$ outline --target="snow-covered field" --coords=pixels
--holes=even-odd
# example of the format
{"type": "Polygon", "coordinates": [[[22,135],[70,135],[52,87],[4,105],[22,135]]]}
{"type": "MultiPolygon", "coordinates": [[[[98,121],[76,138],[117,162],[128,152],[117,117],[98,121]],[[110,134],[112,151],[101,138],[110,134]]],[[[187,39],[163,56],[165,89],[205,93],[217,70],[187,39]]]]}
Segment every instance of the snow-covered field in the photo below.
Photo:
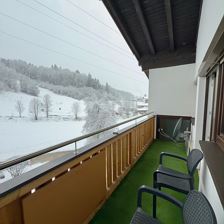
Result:
{"type": "Polygon", "coordinates": [[[83,101],[78,101],[72,98],[55,94],[47,89],[40,88],[40,92],[38,99],[42,101],[45,94],[50,95],[52,105],[49,119],[46,119],[44,112],[40,112],[40,120],[34,121],[29,111],[29,102],[35,97],[23,93],[5,92],[0,92],[0,162],[8,159],[26,154],[45,148],[81,135],[82,135],[82,129],[85,122],[84,120],[85,112],[85,105],[83,101]],[[79,120],[73,120],[74,115],[72,111],[72,104],[77,101],[80,104],[80,111],[78,114],[79,120]],[[21,101],[25,109],[22,115],[22,118],[19,118],[15,107],[17,99],[21,101]]]}
{"type": "MultiPolygon", "coordinates": [[[[72,98],[56,94],[46,89],[39,88],[40,92],[37,97],[22,93],[8,92],[0,92],[0,163],[20,156],[29,154],[73,138],[83,135],[83,127],[85,123],[85,105],[84,101],[79,101],[72,98]],[[43,98],[46,94],[50,96],[51,106],[49,116],[49,118],[46,118],[43,105],[41,106],[41,110],[39,115],[39,119],[35,121],[29,107],[30,102],[33,98],[37,98],[43,103],[43,98]],[[17,109],[16,111],[16,104],[18,100],[22,103],[24,110],[20,119],[17,109]],[[77,120],[74,119],[75,116],[72,108],[75,101],[79,104],[79,111],[77,120]]],[[[51,154],[48,158],[45,154],[45,158],[38,158],[29,162],[24,169],[23,172],[27,172],[49,161],[49,159],[54,159],[62,155],[63,151],[75,150],[75,145],[72,144],[55,151],[60,153],[51,154]]],[[[7,170],[0,171],[0,183],[9,180],[13,175],[7,170]],[[1,179],[1,175],[3,175],[4,179],[1,179]]],[[[121,129],[125,128],[131,124],[136,124],[137,120],[123,125],[118,128],[116,128],[112,131],[118,132],[121,129]]],[[[89,143],[91,139],[87,139],[77,143],[77,148],[89,143]]],[[[120,118],[117,122],[124,120],[120,118]]],[[[139,122],[142,119],[138,119],[139,122]]]]}
{"type": "MultiPolygon", "coordinates": [[[[17,100],[21,101],[25,109],[22,115],[22,116],[30,118],[32,116],[29,110],[29,105],[30,101],[34,98],[38,98],[41,101],[43,101],[43,96],[47,94],[50,96],[51,101],[52,105],[50,113],[50,115],[56,116],[60,116],[64,117],[69,116],[73,116],[72,110],[72,106],[74,102],[78,102],[80,106],[80,111],[79,116],[81,117],[85,116],[85,106],[84,101],[79,101],[69,97],[56,94],[51,91],[47,90],[48,89],[39,88],[40,92],[38,97],[36,97],[26,94],[22,93],[8,92],[0,92],[0,116],[3,117],[7,117],[9,118],[13,116],[18,116],[18,113],[15,108],[17,100]]],[[[39,116],[43,117],[46,115],[42,112],[39,116]]]]}
{"type": "Polygon", "coordinates": [[[37,121],[33,122],[26,120],[10,120],[6,121],[1,119],[0,122],[0,162],[13,157],[19,156],[33,152],[56,144],[73,138],[82,135],[82,128],[84,124],[84,121],[50,121],[37,121]]]}

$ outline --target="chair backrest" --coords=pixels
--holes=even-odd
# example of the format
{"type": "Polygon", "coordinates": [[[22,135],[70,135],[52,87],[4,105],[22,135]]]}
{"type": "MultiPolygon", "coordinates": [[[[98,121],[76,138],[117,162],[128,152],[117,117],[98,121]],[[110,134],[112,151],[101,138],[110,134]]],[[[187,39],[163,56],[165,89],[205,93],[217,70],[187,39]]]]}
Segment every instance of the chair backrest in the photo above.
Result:
{"type": "Polygon", "coordinates": [[[203,157],[203,153],[198,149],[192,149],[187,158],[187,163],[188,171],[191,176],[193,176],[196,169],[198,165],[199,164],[203,157]]]}
{"type": "Polygon", "coordinates": [[[183,207],[183,214],[184,224],[217,224],[217,220],[216,219],[215,214],[210,204],[204,195],[200,192],[194,190],[189,193],[183,207]]]}
{"type": "Polygon", "coordinates": [[[179,118],[174,128],[172,136],[174,139],[177,137],[180,132],[182,124],[183,119],[181,118],[179,118]]]}

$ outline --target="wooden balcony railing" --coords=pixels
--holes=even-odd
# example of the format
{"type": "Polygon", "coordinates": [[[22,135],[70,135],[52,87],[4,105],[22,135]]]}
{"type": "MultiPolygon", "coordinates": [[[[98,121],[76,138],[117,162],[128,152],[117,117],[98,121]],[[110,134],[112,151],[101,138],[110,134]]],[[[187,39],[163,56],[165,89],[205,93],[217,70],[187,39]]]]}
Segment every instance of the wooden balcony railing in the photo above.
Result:
{"type": "Polygon", "coordinates": [[[18,176],[12,180],[0,185],[0,224],[63,224],[74,224],[88,223],[98,210],[103,204],[147,148],[152,143],[154,134],[154,117],[150,117],[130,129],[126,129],[121,133],[93,147],[88,151],[78,157],[74,155],[66,158],[59,164],[54,163],[50,165],[46,165],[44,169],[40,168],[38,172],[33,177],[32,172],[25,173],[23,178],[18,176]],[[10,189],[5,196],[2,187],[10,189]],[[48,167],[46,172],[46,166],[48,167]]]}

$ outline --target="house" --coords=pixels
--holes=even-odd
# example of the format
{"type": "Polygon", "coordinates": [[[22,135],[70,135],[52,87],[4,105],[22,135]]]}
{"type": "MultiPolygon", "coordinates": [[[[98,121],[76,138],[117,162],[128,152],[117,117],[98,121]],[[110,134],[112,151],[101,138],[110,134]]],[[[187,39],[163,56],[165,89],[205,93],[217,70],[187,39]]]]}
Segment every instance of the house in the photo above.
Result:
{"type": "MultiPolygon", "coordinates": [[[[131,125],[118,133],[111,134],[100,140],[82,148],[78,154],[70,153],[56,160],[15,178],[8,182],[1,185],[0,190],[0,222],[5,224],[14,223],[22,224],[51,223],[88,223],[103,205],[138,160],[148,148],[156,137],[157,121],[159,117],[164,116],[171,119],[183,117],[194,118],[196,122],[192,122],[191,149],[198,148],[202,150],[204,158],[199,168],[199,190],[203,192],[214,209],[218,224],[224,224],[224,97],[224,0],[166,0],[162,1],[156,0],[121,0],[102,0],[106,7],[149,80],[149,93],[150,111],[155,112],[146,115],[144,120],[131,125]]],[[[16,160],[1,164],[0,169],[6,168],[12,165],[74,143],[91,135],[87,135],[80,138],[71,140],[16,160]]],[[[103,223],[111,223],[110,216],[104,216],[103,223]]],[[[93,133],[97,135],[101,131],[93,133]]]]}
{"type": "Polygon", "coordinates": [[[149,111],[149,109],[148,100],[146,96],[141,97],[137,98],[136,102],[136,106],[137,114],[143,114],[149,111]]]}

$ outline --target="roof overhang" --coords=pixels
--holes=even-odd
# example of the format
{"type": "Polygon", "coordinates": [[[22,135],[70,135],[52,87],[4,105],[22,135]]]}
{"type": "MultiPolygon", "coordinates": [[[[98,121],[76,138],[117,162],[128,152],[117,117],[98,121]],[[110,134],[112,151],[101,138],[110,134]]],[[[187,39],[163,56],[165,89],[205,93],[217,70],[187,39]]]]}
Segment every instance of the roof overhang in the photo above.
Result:
{"type": "Polygon", "coordinates": [[[119,29],[143,70],[147,74],[150,69],[173,66],[185,64],[194,63],[195,61],[196,44],[200,12],[202,0],[103,0],[106,7],[119,29]]]}

